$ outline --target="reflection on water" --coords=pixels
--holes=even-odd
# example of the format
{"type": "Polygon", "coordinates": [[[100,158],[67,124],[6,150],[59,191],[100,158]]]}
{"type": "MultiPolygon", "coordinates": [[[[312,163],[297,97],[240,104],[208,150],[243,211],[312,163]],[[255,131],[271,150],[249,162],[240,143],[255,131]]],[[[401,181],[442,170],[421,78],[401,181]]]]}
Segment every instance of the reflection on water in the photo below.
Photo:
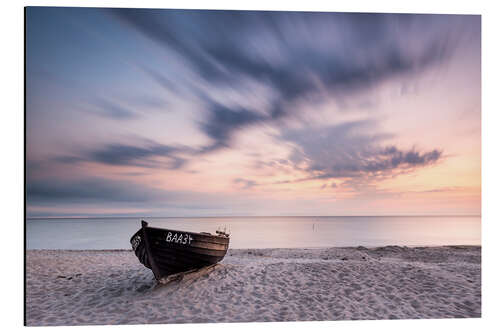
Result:
{"type": "MultiPolygon", "coordinates": [[[[386,217],[382,217],[232,217],[210,218],[146,218],[151,226],[162,227],[196,232],[203,231],[214,232],[219,227],[224,227],[231,232],[230,248],[272,248],[305,247],[405,245],[409,246],[426,245],[481,245],[481,216],[386,217]]],[[[27,249],[130,249],[129,239],[140,227],[140,218],[106,218],[104,219],[30,219],[26,221],[27,249]]]]}

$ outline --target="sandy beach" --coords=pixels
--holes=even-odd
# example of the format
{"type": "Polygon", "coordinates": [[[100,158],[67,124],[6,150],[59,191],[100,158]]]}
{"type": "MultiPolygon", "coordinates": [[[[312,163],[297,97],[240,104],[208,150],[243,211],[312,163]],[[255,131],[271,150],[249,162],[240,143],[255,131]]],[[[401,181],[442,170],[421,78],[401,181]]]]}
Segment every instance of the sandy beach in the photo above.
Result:
{"type": "Polygon", "coordinates": [[[447,318],[481,317],[481,246],[407,247],[388,246],[377,248],[267,249],[230,250],[224,260],[210,271],[202,271],[166,285],[157,285],[150,270],[140,264],[132,251],[124,250],[96,251],[30,250],[26,251],[26,324],[30,326],[61,325],[232,322],[386,319],[447,318]]]}

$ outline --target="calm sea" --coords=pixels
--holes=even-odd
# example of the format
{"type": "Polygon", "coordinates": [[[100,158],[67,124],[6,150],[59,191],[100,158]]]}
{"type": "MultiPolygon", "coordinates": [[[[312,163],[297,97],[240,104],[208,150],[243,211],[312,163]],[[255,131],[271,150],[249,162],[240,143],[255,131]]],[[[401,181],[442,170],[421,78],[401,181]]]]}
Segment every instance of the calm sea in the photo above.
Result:
{"type": "MultiPolygon", "coordinates": [[[[230,248],[282,248],[348,246],[372,246],[395,245],[417,246],[424,245],[481,245],[481,216],[461,216],[395,217],[379,216],[377,217],[236,217],[190,218],[147,218],[146,220],[153,226],[196,232],[204,231],[213,233],[219,227],[225,227],[231,233],[230,248]]],[[[27,249],[130,249],[129,239],[140,227],[140,218],[113,218],[67,219],[27,219],[26,224],[26,235],[27,249]]]]}

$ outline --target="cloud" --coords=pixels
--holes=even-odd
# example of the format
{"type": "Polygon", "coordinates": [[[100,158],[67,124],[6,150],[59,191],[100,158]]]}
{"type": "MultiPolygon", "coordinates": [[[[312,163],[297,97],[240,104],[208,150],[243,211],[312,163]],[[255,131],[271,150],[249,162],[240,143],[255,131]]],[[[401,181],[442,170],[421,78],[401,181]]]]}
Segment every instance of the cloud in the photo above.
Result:
{"type": "Polygon", "coordinates": [[[110,144],[100,149],[94,150],[88,153],[89,159],[100,163],[116,165],[134,165],[143,161],[145,161],[152,157],[159,156],[169,156],[176,149],[166,145],[157,144],[144,147],[135,146],[119,144],[110,144]]]}
{"type": "MultiPolygon", "coordinates": [[[[402,75],[415,74],[447,59],[453,51],[456,37],[452,33],[459,23],[459,19],[445,15],[429,16],[397,14],[373,14],[229,11],[157,10],[139,9],[110,9],[111,13],[123,22],[183,59],[191,70],[199,75],[208,90],[226,87],[243,90],[242,80],[251,80],[266,85],[274,94],[267,110],[248,110],[213,102],[205,96],[207,112],[205,121],[200,123],[200,127],[214,142],[204,149],[209,151],[230,145],[233,133],[259,123],[271,123],[293,115],[296,104],[302,100],[323,94],[339,97],[369,88],[384,80],[402,75]]],[[[170,90],[175,85],[171,78],[167,78],[153,70],[149,70],[150,75],[163,86],[170,90]]],[[[204,94],[198,90],[194,94],[204,94]]]]}
{"type": "Polygon", "coordinates": [[[287,174],[291,176],[299,172],[303,176],[270,182],[241,178],[234,179],[233,183],[241,185],[243,189],[249,189],[258,186],[290,184],[315,180],[325,181],[319,189],[343,187],[355,190],[359,192],[378,191],[376,183],[383,179],[396,176],[438,163],[443,157],[443,152],[439,149],[434,149],[427,151],[421,151],[414,147],[410,149],[402,149],[393,144],[385,143],[395,139],[393,135],[377,131],[377,122],[370,119],[340,123],[334,126],[300,129],[285,129],[277,138],[292,146],[292,150],[287,159],[271,160],[265,162],[259,161],[254,165],[256,169],[266,168],[266,171],[276,171],[281,174],[287,174]],[[339,182],[331,181],[338,178],[339,182]]]}
{"type": "Polygon", "coordinates": [[[240,178],[237,178],[232,181],[236,184],[241,184],[243,189],[248,189],[258,185],[257,181],[240,178]]]}
{"type": "Polygon", "coordinates": [[[244,128],[263,121],[267,118],[261,114],[245,109],[231,109],[219,104],[213,103],[209,109],[209,114],[208,119],[200,124],[200,126],[204,133],[212,139],[213,143],[203,148],[202,147],[202,152],[206,152],[229,146],[233,133],[238,129],[244,128]]]}
{"type": "MultiPolygon", "coordinates": [[[[63,163],[94,162],[109,165],[175,169],[181,168],[199,155],[230,147],[236,134],[251,127],[269,124],[282,126],[281,120],[296,116],[297,106],[300,102],[333,97],[341,101],[343,96],[372,87],[385,80],[404,75],[413,75],[449,58],[455,44],[451,31],[459,25],[455,16],[439,15],[435,16],[331,13],[171,10],[125,9],[109,9],[107,11],[131,28],[158,43],[168,51],[166,55],[183,59],[191,71],[199,76],[199,82],[195,84],[187,79],[168,77],[158,68],[139,64],[139,69],[164,88],[176,93],[190,91],[201,105],[203,113],[197,124],[210,141],[197,147],[176,147],[153,142],[137,145],[116,143],[85,150],[73,156],[60,156],[56,160],[63,163]],[[270,100],[259,107],[243,106],[214,98],[217,93],[229,87],[243,96],[253,94],[248,85],[241,83],[251,81],[267,87],[272,93],[264,96],[270,100]]],[[[380,142],[391,137],[385,133],[353,135],[350,131],[362,127],[360,123],[346,123],[329,129],[296,131],[284,130],[283,140],[294,143],[296,148],[289,161],[296,167],[304,163],[311,177],[321,178],[356,177],[431,164],[441,158],[441,151],[422,152],[415,150],[402,150],[394,146],[382,146],[380,142]]],[[[107,98],[97,98],[92,102],[100,114],[115,119],[130,119],[138,114],[107,98]]]]}
{"type": "Polygon", "coordinates": [[[85,150],[76,156],[59,156],[54,159],[56,162],[67,163],[92,162],[120,166],[136,166],[150,168],[157,168],[178,169],[182,167],[187,160],[177,154],[191,151],[186,147],[177,147],[151,142],[142,146],[137,145],[117,144],[109,144],[93,149],[85,150]]]}
{"type": "Polygon", "coordinates": [[[158,190],[121,180],[120,181],[101,178],[84,178],[86,179],[72,180],[52,179],[36,180],[32,179],[27,184],[27,200],[30,204],[42,202],[74,203],[87,202],[97,202],[101,201],[108,202],[146,202],[157,201],[160,199],[168,199],[168,192],[158,190]]]}
{"type": "Polygon", "coordinates": [[[152,79],[158,84],[165,89],[168,90],[175,92],[178,92],[177,87],[173,78],[170,78],[166,76],[160,72],[156,70],[152,69],[147,66],[138,66],[139,69],[145,74],[152,79]]]}
{"type": "Polygon", "coordinates": [[[219,194],[191,191],[170,191],[120,179],[115,180],[101,177],[85,177],[77,179],[62,179],[58,177],[45,177],[41,179],[33,179],[27,182],[27,207],[39,217],[40,213],[36,211],[36,207],[50,206],[54,212],[65,207],[74,207],[76,213],[81,205],[90,205],[94,207],[133,209],[153,209],[163,211],[170,209],[197,210],[217,210],[224,211],[232,201],[241,204],[246,202],[242,199],[237,199],[234,195],[230,196],[219,194]]]}
{"type": "Polygon", "coordinates": [[[97,108],[91,112],[101,116],[107,117],[118,120],[124,119],[128,119],[137,117],[137,113],[128,109],[128,108],[122,106],[107,99],[101,98],[97,98],[90,103],[97,108]]]}
{"type": "Polygon", "coordinates": [[[400,151],[397,147],[393,146],[389,146],[384,149],[380,154],[382,161],[369,164],[369,168],[376,171],[385,169],[390,168],[396,168],[401,165],[414,166],[424,165],[435,162],[442,156],[442,152],[436,149],[428,152],[423,153],[416,151],[414,147],[412,150],[406,151],[400,151]]]}
{"type": "Polygon", "coordinates": [[[334,126],[303,130],[287,130],[282,135],[282,139],[293,144],[294,148],[288,159],[294,163],[296,169],[306,172],[310,176],[294,181],[304,181],[314,179],[356,178],[367,179],[391,175],[396,172],[427,166],[435,163],[442,158],[442,151],[438,149],[423,152],[413,148],[406,151],[393,145],[382,144],[393,136],[383,133],[376,133],[373,129],[376,124],[372,121],[366,120],[342,123],[334,126]]]}

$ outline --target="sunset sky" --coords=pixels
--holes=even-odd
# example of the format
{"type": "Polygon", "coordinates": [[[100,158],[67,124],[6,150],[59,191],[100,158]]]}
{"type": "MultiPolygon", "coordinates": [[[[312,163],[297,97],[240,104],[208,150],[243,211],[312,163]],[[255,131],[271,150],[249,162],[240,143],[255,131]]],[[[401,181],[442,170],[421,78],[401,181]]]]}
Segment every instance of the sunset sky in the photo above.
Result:
{"type": "Polygon", "coordinates": [[[481,214],[481,18],[473,15],[354,14],[330,13],[62,8],[29,7],[26,14],[26,124],[27,217],[66,216],[381,215],[481,214]]]}

